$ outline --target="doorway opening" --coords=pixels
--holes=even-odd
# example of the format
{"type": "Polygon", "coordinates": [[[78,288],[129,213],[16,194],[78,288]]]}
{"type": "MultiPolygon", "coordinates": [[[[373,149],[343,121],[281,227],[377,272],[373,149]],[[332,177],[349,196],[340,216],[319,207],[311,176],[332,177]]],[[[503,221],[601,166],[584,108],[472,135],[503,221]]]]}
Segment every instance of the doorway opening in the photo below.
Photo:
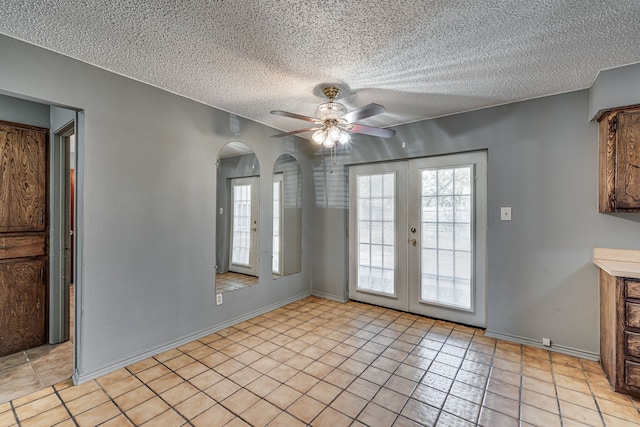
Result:
{"type": "MultiPolygon", "coordinates": [[[[2,197],[7,200],[6,206],[26,206],[16,212],[26,211],[27,206],[37,206],[38,212],[23,217],[15,214],[7,215],[3,230],[5,238],[15,240],[19,245],[1,245],[7,248],[20,246],[22,249],[14,254],[8,253],[4,254],[2,282],[6,289],[19,287],[21,282],[16,275],[22,271],[36,270],[34,278],[24,285],[33,290],[42,284],[42,300],[34,305],[41,308],[44,317],[41,323],[42,339],[37,342],[28,343],[3,356],[0,360],[2,371],[0,382],[0,403],[4,402],[71,378],[74,371],[74,291],[72,283],[73,275],[73,214],[75,210],[75,158],[76,112],[69,110],[64,110],[71,118],[66,125],[52,132],[48,129],[34,130],[26,125],[8,124],[4,133],[6,141],[3,145],[9,158],[22,158],[21,162],[10,162],[16,170],[11,176],[29,183],[19,186],[33,190],[25,194],[41,194],[42,201],[29,204],[21,204],[15,190],[2,197]],[[34,270],[31,265],[40,262],[41,266],[34,270]],[[43,245],[36,244],[42,236],[43,245]],[[27,218],[32,218],[35,222],[31,224],[27,218]],[[42,138],[36,138],[37,133],[42,134],[42,138]]],[[[20,322],[17,328],[21,331],[35,322],[20,322]]],[[[34,306],[21,302],[25,298],[21,296],[16,301],[17,305],[34,306]]],[[[34,335],[30,332],[22,335],[28,337],[34,335]]]]}

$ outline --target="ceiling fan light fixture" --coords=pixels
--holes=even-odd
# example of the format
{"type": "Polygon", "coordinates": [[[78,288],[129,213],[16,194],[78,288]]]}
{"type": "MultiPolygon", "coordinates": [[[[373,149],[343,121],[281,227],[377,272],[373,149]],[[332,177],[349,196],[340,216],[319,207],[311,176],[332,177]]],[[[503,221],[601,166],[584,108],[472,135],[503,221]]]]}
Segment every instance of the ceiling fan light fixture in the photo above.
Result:
{"type": "Polygon", "coordinates": [[[336,143],[345,144],[350,141],[350,133],[364,134],[382,138],[389,138],[395,136],[395,130],[391,130],[352,123],[387,111],[382,105],[372,103],[348,112],[346,106],[333,100],[340,94],[340,88],[335,86],[326,86],[322,92],[328,98],[328,102],[318,105],[315,112],[315,117],[312,117],[280,110],[272,110],[272,114],[296,119],[311,122],[314,126],[271,136],[277,138],[313,131],[312,141],[327,148],[334,148],[336,143]]]}
{"type": "Polygon", "coordinates": [[[338,141],[343,145],[349,142],[350,140],[350,136],[347,132],[343,131],[342,131],[340,135],[340,137],[338,141]]]}
{"type": "Polygon", "coordinates": [[[335,120],[347,113],[347,109],[343,104],[335,102],[330,102],[321,104],[316,108],[315,115],[322,121],[331,120],[335,120]]]}
{"type": "Polygon", "coordinates": [[[322,144],[324,142],[325,138],[325,129],[323,128],[318,130],[317,130],[313,133],[312,138],[313,141],[318,144],[322,144]]]}
{"type": "Polygon", "coordinates": [[[328,137],[327,136],[324,140],[323,145],[326,148],[333,148],[335,145],[335,141],[328,137]]]}
{"type": "Polygon", "coordinates": [[[336,126],[330,126],[328,130],[328,136],[334,143],[338,141],[340,139],[342,131],[336,126]]]}

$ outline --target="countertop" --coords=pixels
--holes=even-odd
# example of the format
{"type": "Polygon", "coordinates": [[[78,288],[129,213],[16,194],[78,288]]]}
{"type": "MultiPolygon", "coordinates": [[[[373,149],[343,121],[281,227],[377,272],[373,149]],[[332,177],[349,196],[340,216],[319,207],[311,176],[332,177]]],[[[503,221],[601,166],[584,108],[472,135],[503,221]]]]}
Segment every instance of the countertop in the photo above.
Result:
{"type": "Polygon", "coordinates": [[[640,250],[615,249],[605,248],[594,248],[593,263],[610,275],[619,277],[640,278],[640,250]]]}

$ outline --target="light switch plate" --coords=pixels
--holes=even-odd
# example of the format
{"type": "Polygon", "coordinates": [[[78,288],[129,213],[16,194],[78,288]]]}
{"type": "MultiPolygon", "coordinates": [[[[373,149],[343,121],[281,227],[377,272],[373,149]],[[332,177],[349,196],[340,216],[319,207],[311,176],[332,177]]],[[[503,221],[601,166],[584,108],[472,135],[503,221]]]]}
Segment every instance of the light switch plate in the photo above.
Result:
{"type": "Polygon", "coordinates": [[[511,207],[501,207],[500,219],[503,221],[511,221],[511,207]]]}

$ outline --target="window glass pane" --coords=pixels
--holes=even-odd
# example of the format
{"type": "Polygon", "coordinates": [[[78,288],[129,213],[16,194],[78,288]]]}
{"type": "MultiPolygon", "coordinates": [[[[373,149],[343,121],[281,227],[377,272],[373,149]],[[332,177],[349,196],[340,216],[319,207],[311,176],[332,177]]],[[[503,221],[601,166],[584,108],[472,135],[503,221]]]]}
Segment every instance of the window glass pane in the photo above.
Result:
{"type": "Polygon", "coordinates": [[[453,169],[439,169],[437,174],[438,186],[438,195],[453,195],[453,169]]]}
{"type": "Polygon", "coordinates": [[[394,244],[395,234],[395,224],[392,222],[384,222],[383,225],[383,239],[382,243],[386,245],[392,245],[394,244]]]}
{"type": "Polygon", "coordinates": [[[358,234],[358,279],[357,288],[367,290],[395,294],[395,221],[395,174],[357,175],[358,198],[357,202],[358,210],[357,214],[358,234]]]}
{"type": "Polygon", "coordinates": [[[422,173],[422,196],[432,196],[437,195],[437,170],[423,170],[422,173]]]}
{"type": "Polygon", "coordinates": [[[445,196],[443,197],[438,197],[438,222],[449,222],[453,221],[453,196],[445,196]]]}
{"type": "Polygon", "coordinates": [[[385,198],[389,198],[394,196],[395,192],[395,182],[394,175],[390,174],[385,174],[387,175],[383,175],[383,195],[385,198]]]}
{"type": "Polygon", "coordinates": [[[438,242],[438,223],[423,223],[422,234],[422,242],[423,240],[422,247],[425,248],[437,248],[438,242]]]}
{"type": "Polygon", "coordinates": [[[471,219],[471,196],[455,196],[455,222],[469,223],[471,219]]]}
{"type": "Polygon", "coordinates": [[[359,248],[359,262],[361,266],[369,266],[371,265],[370,256],[370,245],[365,244],[361,244],[359,248]]]}
{"type": "Polygon", "coordinates": [[[385,197],[383,201],[383,217],[384,221],[394,221],[394,199],[390,197],[385,197]]]}
{"type": "Polygon", "coordinates": [[[366,221],[370,220],[370,199],[368,198],[360,198],[358,201],[359,208],[358,211],[358,217],[360,221],[366,221]]]}
{"type": "Polygon", "coordinates": [[[369,222],[369,224],[371,228],[371,243],[378,244],[382,244],[383,242],[383,234],[382,223],[380,222],[369,222]]]}
{"type": "Polygon", "coordinates": [[[449,277],[453,276],[453,267],[454,269],[453,257],[454,253],[452,251],[438,250],[438,276],[445,276],[449,277]]]}
{"type": "Polygon", "coordinates": [[[456,168],[454,171],[455,178],[454,185],[454,193],[457,195],[471,195],[471,167],[465,167],[463,168],[456,168]]]}
{"type": "Polygon", "coordinates": [[[455,277],[459,279],[469,279],[470,275],[470,252],[456,251],[455,254],[455,277]]]}
{"type": "Polygon", "coordinates": [[[437,197],[422,197],[422,220],[425,221],[433,222],[437,221],[437,205],[438,201],[437,197]]]}
{"type": "Polygon", "coordinates": [[[371,197],[375,198],[379,198],[383,196],[383,176],[381,175],[374,175],[370,177],[371,181],[371,197]]]}
{"type": "Polygon", "coordinates": [[[251,210],[250,185],[236,185],[233,189],[233,197],[232,240],[231,262],[234,264],[245,265],[249,265],[250,241],[250,223],[251,219],[250,214],[251,210]]]}
{"type": "Polygon", "coordinates": [[[384,213],[383,208],[383,199],[381,198],[374,198],[370,200],[371,206],[371,220],[379,221],[383,220],[384,215],[382,214],[384,213]]]}
{"type": "Polygon", "coordinates": [[[471,233],[473,216],[472,197],[472,168],[468,166],[445,169],[422,170],[422,220],[421,229],[422,233],[421,258],[421,296],[423,301],[450,306],[454,306],[467,309],[471,309],[471,294],[472,238],[471,233]]]}
{"type": "Polygon", "coordinates": [[[471,231],[470,224],[464,223],[455,223],[455,250],[470,251],[471,235],[471,231]]]}
{"type": "Polygon", "coordinates": [[[436,275],[437,277],[438,271],[437,264],[438,258],[437,256],[439,251],[435,250],[426,249],[422,251],[422,270],[423,274],[430,275],[436,275]]]}
{"type": "Polygon", "coordinates": [[[438,248],[443,249],[453,249],[454,245],[453,224],[449,223],[438,223],[438,248]]]}
{"type": "Polygon", "coordinates": [[[358,182],[358,192],[360,196],[360,197],[364,197],[368,198],[370,195],[370,177],[368,176],[362,176],[364,177],[359,177],[358,182]]]}
{"type": "Polygon", "coordinates": [[[371,242],[370,235],[370,223],[365,221],[360,221],[358,222],[359,232],[359,241],[363,243],[369,243],[371,242]]]}

